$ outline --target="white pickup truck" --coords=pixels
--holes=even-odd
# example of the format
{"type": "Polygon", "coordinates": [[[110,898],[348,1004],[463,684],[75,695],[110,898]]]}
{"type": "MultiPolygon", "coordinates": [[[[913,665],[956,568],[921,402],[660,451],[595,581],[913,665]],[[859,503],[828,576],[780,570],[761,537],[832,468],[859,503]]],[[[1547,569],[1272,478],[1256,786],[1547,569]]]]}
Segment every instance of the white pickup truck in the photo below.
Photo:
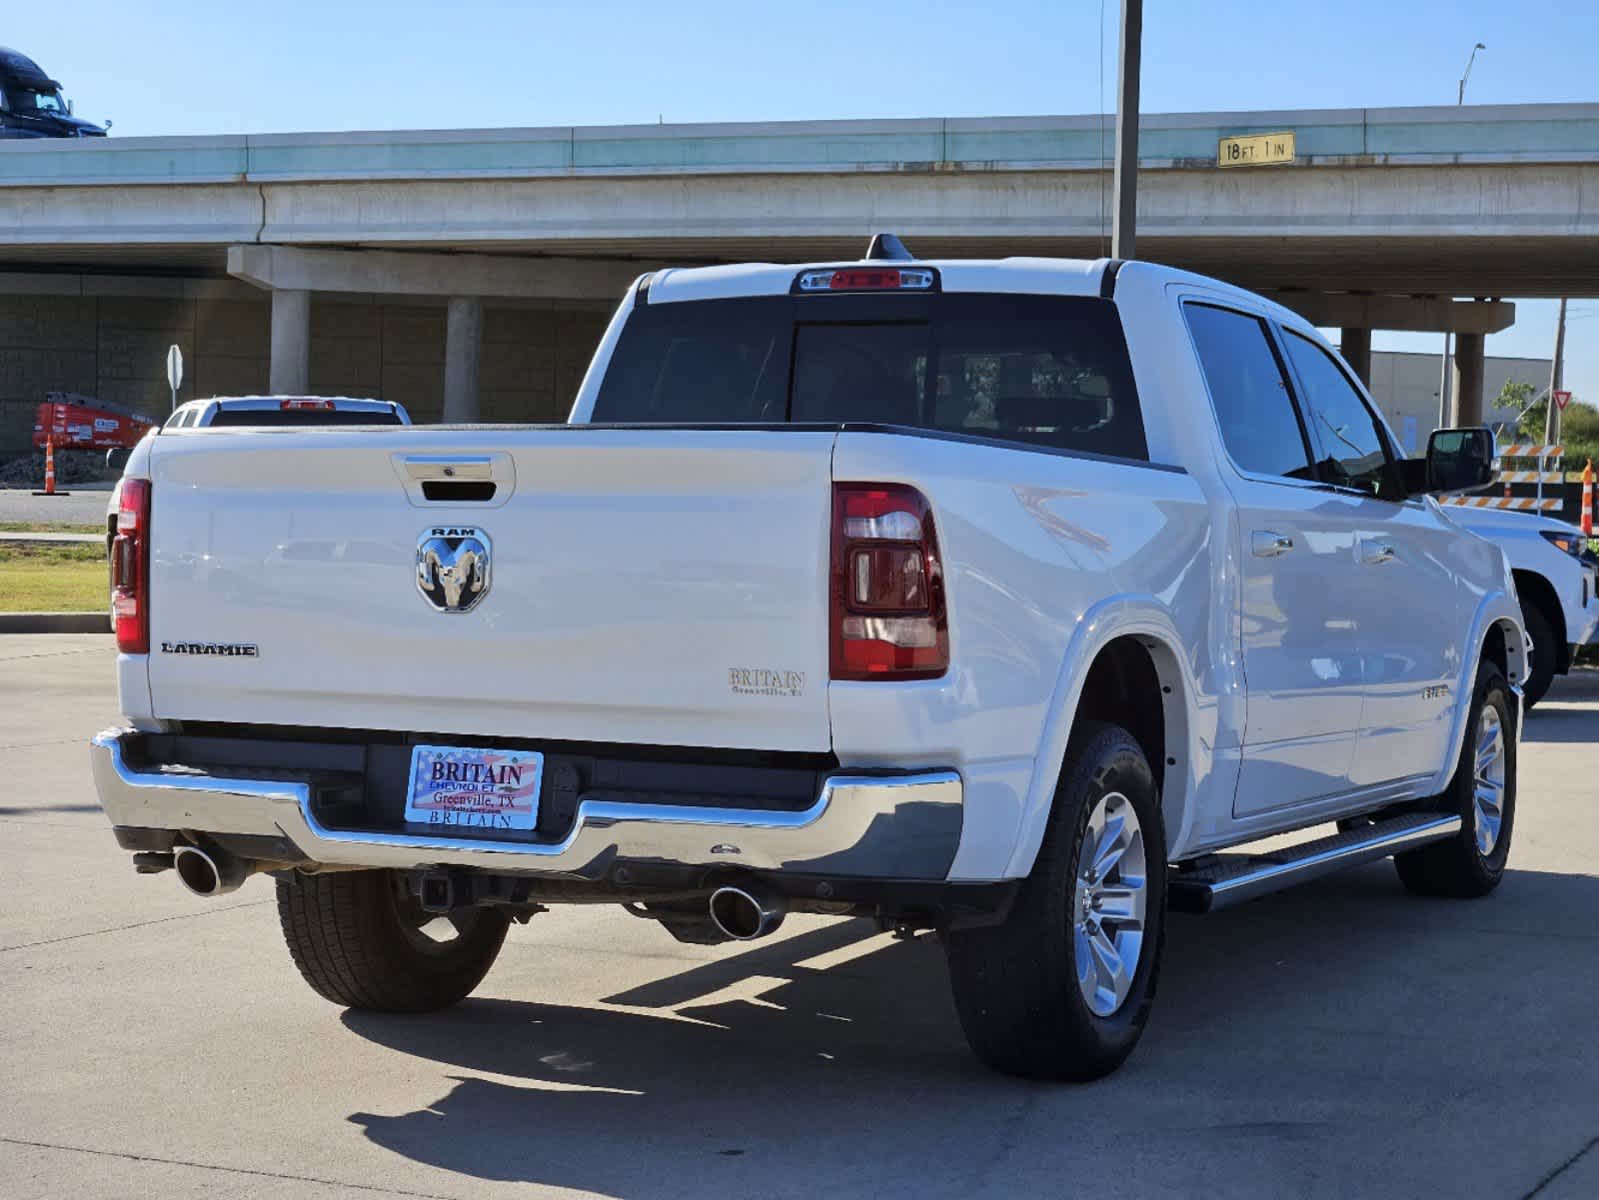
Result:
{"type": "Polygon", "coordinates": [[[117,544],[120,700],[129,725],[94,738],[92,765],[103,807],[141,872],[175,871],[193,892],[223,894],[257,871],[273,873],[287,945],[310,986],[341,1006],[418,1012],[455,1003],[480,983],[512,921],[566,902],[623,902],[687,942],[762,937],[790,911],[867,916],[892,929],[940,931],[963,1029],[984,1062],[1024,1076],[1091,1079],[1118,1066],[1150,1016],[1167,908],[1208,911],[1353,863],[1393,856],[1405,886],[1428,895],[1483,896],[1499,882],[1510,849],[1524,644],[1515,592],[1501,552],[1450,523],[1430,494],[1486,484],[1493,452],[1487,430],[1445,431],[1409,463],[1343,363],[1300,317],[1232,286],[1137,261],[913,261],[888,244],[858,263],[664,270],[637,281],[604,337],[565,426],[166,430],[142,442],[127,470],[117,544]],[[1341,828],[1265,854],[1220,851],[1334,821],[1341,828]]]}
{"type": "Polygon", "coordinates": [[[1530,710],[1547,692],[1555,675],[1569,674],[1579,649],[1599,637],[1599,561],[1579,527],[1539,513],[1487,508],[1449,506],[1450,516],[1465,528],[1499,546],[1509,563],[1523,615],[1523,624],[1531,644],[1531,656],[1524,686],[1524,709],[1530,710]]]}

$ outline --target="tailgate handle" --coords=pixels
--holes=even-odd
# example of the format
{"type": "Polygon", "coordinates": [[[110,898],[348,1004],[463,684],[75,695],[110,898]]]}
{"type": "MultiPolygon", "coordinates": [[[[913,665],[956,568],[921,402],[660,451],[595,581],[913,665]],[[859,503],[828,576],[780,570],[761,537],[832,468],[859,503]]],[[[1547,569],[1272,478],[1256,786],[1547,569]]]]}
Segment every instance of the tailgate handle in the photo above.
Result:
{"type": "Polygon", "coordinates": [[[420,481],[445,480],[490,480],[492,476],[492,460],[490,456],[461,456],[418,455],[404,457],[403,466],[409,478],[420,481]]]}
{"type": "Polygon", "coordinates": [[[487,508],[499,508],[510,500],[516,489],[516,471],[514,458],[506,451],[490,451],[479,453],[393,453],[390,461],[411,505],[426,508],[438,505],[471,504],[487,508]]]}

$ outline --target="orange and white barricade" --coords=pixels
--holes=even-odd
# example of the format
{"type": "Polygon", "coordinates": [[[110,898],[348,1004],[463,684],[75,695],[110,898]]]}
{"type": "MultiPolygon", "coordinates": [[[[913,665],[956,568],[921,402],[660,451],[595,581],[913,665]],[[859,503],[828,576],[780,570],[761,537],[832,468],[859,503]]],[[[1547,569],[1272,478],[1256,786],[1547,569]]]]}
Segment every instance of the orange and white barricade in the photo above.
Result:
{"type": "Polygon", "coordinates": [[[1560,495],[1546,496],[1544,492],[1545,484],[1558,488],[1565,480],[1560,465],[1563,447],[1558,445],[1541,445],[1533,443],[1514,443],[1499,449],[1498,454],[1500,468],[1495,481],[1503,485],[1503,496],[1476,495],[1447,497],[1441,502],[1467,507],[1491,508],[1530,511],[1557,511],[1564,505],[1560,495]],[[1532,497],[1514,497],[1510,487],[1518,485],[1537,485],[1537,495],[1532,497]],[[1521,465],[1509,466],[1505,460],[1521,460],[1521,465]]]}

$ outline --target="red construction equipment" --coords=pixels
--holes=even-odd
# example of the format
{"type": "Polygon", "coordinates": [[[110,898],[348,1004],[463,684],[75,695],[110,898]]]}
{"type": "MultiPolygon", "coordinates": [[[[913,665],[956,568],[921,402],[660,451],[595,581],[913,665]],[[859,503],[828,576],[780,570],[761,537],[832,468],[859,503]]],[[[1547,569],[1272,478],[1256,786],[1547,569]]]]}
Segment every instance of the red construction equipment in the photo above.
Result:
{"type": "Polygon", "coordinates": [[[38,406],[33,436],[34,448],[43,449],[52,442],[63,449],[84,450],[101,450],[132,447],[158,422],[131,410],[71,393],[49,393],[46,402],[38,406]]]}

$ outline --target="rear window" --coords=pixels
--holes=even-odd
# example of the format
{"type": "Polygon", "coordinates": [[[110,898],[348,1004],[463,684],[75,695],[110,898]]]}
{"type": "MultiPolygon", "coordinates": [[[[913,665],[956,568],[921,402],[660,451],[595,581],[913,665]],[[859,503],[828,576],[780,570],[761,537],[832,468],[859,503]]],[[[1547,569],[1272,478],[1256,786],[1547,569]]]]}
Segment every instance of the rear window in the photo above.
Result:
{"type": "Polygon", "coordinates": [[[249,410],[221,408],[209,423],[211,427],[237,426],[270,427],[402,425],[395,410],[367,411],[301,409],[265,409],[249,410]]]}
{"type": "Polygon", "coordinates": [[[850,422],[894,424],[1135,459],[1148,458],[1144,430],[1120,319],[1113,303],[1099,298],[972,294],[768,297],[646,305],[630,315],[609,365],[591,419],[597,423],[701,423],[850,422]]]}

